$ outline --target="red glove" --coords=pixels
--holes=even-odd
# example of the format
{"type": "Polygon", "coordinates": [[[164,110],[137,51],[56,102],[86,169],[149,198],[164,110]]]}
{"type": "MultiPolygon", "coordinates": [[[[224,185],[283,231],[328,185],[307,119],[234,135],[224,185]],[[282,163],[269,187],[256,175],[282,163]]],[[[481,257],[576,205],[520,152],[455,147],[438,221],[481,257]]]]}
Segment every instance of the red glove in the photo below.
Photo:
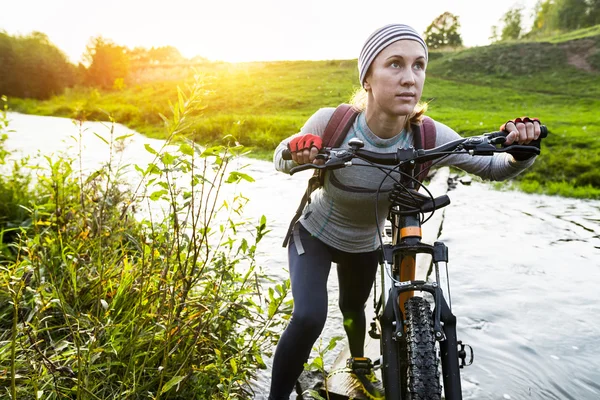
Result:
{"type": "Polygon", "coordinates": [[[292,152],[296,152],[301,151],[315,147],[319,150],[322,148],[322,139],[318,136],[310,133],[295,138],[291,140],[288,144],[288,149],[292,152]]]}
{"type": "Polygon", "coordinates": [[[505,124],[501,125],[500,130],[501,131],[505,131],[505,129],[506,125],[510,122],[514,123],[516,127],[517,122],[518,123],[522,123],[538,121],[536,122],[540,123],[540,120],[537,118],[530,118],[526,116],[518,118],[515,118],[517,119],[507,121],[505,124]]]}

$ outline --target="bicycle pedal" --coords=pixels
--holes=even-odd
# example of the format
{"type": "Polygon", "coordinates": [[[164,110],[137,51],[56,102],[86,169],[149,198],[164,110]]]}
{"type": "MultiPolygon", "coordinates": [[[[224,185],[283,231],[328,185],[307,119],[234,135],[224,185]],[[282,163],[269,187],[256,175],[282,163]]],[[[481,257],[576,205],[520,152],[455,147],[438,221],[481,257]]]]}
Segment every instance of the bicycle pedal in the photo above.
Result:
{"type": "Polygon", "coordinates": [[[347,360],[346,365],[348,369],[354,370],[363,369],[368,370],[373,368],[373,364],[371,360],[369,358],[365,357],[352,357],[347,360]]]}

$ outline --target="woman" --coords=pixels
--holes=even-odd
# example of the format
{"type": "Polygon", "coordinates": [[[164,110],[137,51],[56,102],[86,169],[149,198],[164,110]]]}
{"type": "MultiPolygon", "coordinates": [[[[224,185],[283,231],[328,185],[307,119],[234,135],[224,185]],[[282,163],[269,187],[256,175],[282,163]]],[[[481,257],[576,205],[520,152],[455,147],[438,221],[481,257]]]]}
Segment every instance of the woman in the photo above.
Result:
{"type": "MultiPolygon", "coordinates": [[[[293,316],[279,342],[274,356],[270,399],[288,399],[316,340],[320,334],[326,320],[327,306],[327,280],[332,261],[336,263],[339,280],[339,303],[352,357],[362,357],[366,328],[364,306],[370,292],[378,265],[378,242],[374,208],[375,192],[383,176],[381,171],[370,168],[346,168],[328,173],[323,187],[313,193],[311,201],[296,226],[288,248],[290,278],[294,303],[293,316]]],[[[411,123],[419,123],[426,108],[419,103],[422,94],[428,57],[426,43],[412,27],[393,23],[376,30],[364,44],[358,60],[359,76],[366,102],[343,143],[355,137],[366,143],[364,149],[385,153],[394,152],[396,148],[413,146],[413,136],[410,130],[411,123]]],[[[316,112],[306,123],[299,133],[281,142],[274,154],[274,162],[277,169],[286,173],[296,165],[313,162],[321,146],[321,136],[334,108],[325,108],[316,112]],[[284,161],[281,154],[285,148],[292,151],[292,161],[284,161]]],[[[439,165],[453,165],[485,179],[500,180],[514,177],[533,163],[534,157],[517,157],[504,153],[488,157],[474,157],[467,155],[454,155],[443,160],[439,165]]],[[[540,121],[526,118],[506,122],[501,128],[509,132],[506,143],[527,144],[540,136],[540,121]]],[[[436,121],[436,147],[461,137],[450,128],[436,121]]],[[[382,227],[389,206],[387,196],[379,196],[379,223],[382,227]]]]}

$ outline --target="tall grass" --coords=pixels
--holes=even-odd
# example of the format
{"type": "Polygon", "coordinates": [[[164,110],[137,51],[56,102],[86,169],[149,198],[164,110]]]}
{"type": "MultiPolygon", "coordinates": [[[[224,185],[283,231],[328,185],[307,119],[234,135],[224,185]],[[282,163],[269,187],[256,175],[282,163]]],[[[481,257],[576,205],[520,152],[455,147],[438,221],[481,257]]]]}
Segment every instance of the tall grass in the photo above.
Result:
{"type": "MultiPolygon", "coordinates": [[[[255,258],[257,246],[268,230],[265,218],[252,222],[242,215],[246,198],[238,192],[225,196],[225,186],[253,179],[242,171],[231,168],[231,162],[245,152],[242,146],[219,145],[207,148],[177,140],[189,134],[189,115],[199,115],[202,86],[196,82],[187,92],[179,91],[168,118],[163,116],[169,139],[163,149],[146,148],[155,158],[148,166],[134,166],[142,179],[136,188],[125,183],[125,174],[132,174],[132,166],[118,165],[114,160],[128,137],[115,137],[112,129],[105,140],[112,157],[90,176],[75,168],[79,161],[65,156],[47,159],[36,171],[34,184],[13,168],[13,174],[0,176],[0,192],[11,217],[0,222],[4,238],[0,277],[0,397],[18,399],[206,399],[253,398],[250,382],[259,368],[265,368],[263,357],[281,332],[281,325],[289,316],[290,303],[286,301],[290,282],[272,283],[262,274],[255,258]]],[[[2,129],[8,129],[4,112],[2,129]]]]}

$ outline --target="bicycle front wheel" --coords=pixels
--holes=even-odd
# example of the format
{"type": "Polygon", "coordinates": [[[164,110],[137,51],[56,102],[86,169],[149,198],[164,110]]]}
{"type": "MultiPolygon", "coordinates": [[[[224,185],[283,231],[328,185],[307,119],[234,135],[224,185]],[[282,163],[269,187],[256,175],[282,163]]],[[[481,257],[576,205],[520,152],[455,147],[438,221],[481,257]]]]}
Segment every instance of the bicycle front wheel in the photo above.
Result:
{"type": "Polygon", "coordinates": [[[406,397],[411,400],[441,400],[441,389],[439,375],[439,362],[436,350],[436,343],[433,330],[433,317],[429,303],[421,297],[410,297],[405,304],[407,361],[406,381],[406,397]]]}

